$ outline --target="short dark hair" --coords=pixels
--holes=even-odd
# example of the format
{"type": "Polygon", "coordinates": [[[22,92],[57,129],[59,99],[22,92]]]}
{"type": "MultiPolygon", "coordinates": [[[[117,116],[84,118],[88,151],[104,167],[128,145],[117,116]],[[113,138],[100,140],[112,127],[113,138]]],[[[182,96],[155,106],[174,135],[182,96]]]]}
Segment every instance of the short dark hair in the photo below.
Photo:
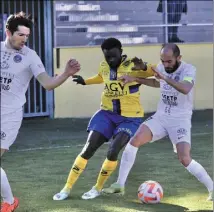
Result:
{"type": "Polygon", "coordinates": [[[24,26],[30,29],[32,28],[33,23],[31,15],[27,16],[26,15],[24,12],[20,12],[9,16],[6,22],[6,29],[8,29],[12,34],[16,31],[18,30],[18,26],[24,26]]]}
{"type": "Polygon", "coordinates": [[[107,49],[105,50],[109,50],[115,48],[122,49],[122,45],[120,41],[118,39],[114,38],[107,38],[109,39],[105,39],[102,44],[101,47],[102,50],[107,49]]]}
{"type": "Polygon", "coordinates": [[[178,46],[176,44],[172,43],[165,43],[167,44],[163,44],[161,50],[164,49],[169,49],[173,51],[173,55],[176,57],[180,56],[180,50],[178,46]]]}

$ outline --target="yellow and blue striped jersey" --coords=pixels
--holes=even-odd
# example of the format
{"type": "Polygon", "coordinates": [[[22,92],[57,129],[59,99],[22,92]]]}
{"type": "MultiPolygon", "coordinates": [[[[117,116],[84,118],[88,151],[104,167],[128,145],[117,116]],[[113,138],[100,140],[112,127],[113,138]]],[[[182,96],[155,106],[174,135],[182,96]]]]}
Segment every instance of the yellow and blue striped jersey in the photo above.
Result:
{"type": "Polygon", "coordinates": [[[103,83],[105,84],[101,99],[101,109],[111,111],[116,113],[122,116],[129,117],[144,117],[144,111],[140,103],[140,94],[139,90],[140,84],[134,82],[123,85],[122,81],[119,81],[118,78],[124,75],[128,75],[136,77],[146,78],[154,76],[154,74],[151,68],[152,64],[147,64],[147,70],[145,71],[141,70],[137,71],[133,71],[131,67],[134,67],[134,63],[132,63],[130,59],[125,58],[119,67],[116,71],[111,69],[106,61],[101,62],[98,73],[97,75],[91,78],[85,80],[86,85],[103,83]]]}

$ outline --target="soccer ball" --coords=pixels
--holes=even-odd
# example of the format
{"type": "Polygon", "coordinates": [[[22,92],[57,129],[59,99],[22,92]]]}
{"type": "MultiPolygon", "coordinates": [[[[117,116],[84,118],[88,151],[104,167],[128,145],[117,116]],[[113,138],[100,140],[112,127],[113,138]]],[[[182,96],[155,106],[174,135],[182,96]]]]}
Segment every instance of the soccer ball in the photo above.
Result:
{"type": "Polygon", "coordinates": [[[155,181],[150,180],[148,181],[144,181],[146,182],[142,183],[138,189],[138,198],[142,203],[151,204],[156,204],[160,202],[163,197],[163,191],[162,187],[159,183],[155,181]]]}

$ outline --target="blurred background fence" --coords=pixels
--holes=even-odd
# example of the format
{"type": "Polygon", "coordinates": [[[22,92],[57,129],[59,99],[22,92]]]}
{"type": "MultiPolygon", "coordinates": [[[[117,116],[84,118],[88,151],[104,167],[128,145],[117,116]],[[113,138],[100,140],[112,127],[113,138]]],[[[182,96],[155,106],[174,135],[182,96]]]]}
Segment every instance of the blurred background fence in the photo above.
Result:
{"type": "Polygon", "coordinates": [[[100,45],[105,38],[111,36],[116,37],[121,40],[122,43],[129,45],[146,43],[181,42],[189,43],[206,42],[213,42],[213,1],[209,0],[204,1],[178,0],[128,1],[66,1],[56,0],[54,6],[54,19],[55,47],[67,47],[100,45]]]}

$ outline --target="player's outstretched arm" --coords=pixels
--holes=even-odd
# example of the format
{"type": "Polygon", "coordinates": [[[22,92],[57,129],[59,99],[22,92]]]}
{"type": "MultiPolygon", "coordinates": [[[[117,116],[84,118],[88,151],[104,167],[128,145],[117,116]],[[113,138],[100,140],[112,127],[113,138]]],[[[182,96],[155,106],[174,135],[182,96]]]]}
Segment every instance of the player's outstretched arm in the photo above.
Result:
{"type": "Polygon", "coordinates": [[[80,70],[80,64],[74,59],[70,59],[67,63],[65,69],[63,73],[54,77],[50,77],[46,72],[41,73],[36,77],[39,82],[44,88],[48,90],[52,90],[64,83],[70,76],[72,76],[80,70]]]}
{"type": "Polygon", "coordinates": [[[178,91],[186,95],[190,92],[194,85],[194,81],[192,77],[187,77],[183,79],[183,81],[178,82],[173,79],[170,78],[159,72],[157,69],[153,68],[154,74],[155,72],[155,76],[157,79],[161,79],[165,81],[174,88],[178,91]]]}
{"type": "Polygon", "coordinates": [[[138,84],[142,84],[152,87],[159,88],[160,86],[159,80],[158,82],[156,79],[146,79],[137,77],[133,77],[128,75],[123,75],[125,76],[122,76],[118,79],[122,81],[124,85],[128,83],[135,82],[140,83],[138,84]]]}
{"type": "Polygon", "coordinates": [[[85,81],[82,76],[78,75],[74,75],[72,78],[72,81],[75,82],[76,82],[76,84],[86,85],[85,81]]]}
{"type": "Polygon", "coordinates": [[[136,82],[140,84],[143,84],[149,86],[149,87],[160,88],[160,82],[158,80],[154,79],[148,79],[140,78],[136,78],[136,82]]]}
{"type": "Polygon", "coordinates": [[[78,75],[74,75],[73,77],[73,81],[77,83],[77,84],[86,85],[99,84],[103,83],[103,79],[101,75],[99,74],[96,75],[85,80],[84,79],[82,76],[78,75]]]}

